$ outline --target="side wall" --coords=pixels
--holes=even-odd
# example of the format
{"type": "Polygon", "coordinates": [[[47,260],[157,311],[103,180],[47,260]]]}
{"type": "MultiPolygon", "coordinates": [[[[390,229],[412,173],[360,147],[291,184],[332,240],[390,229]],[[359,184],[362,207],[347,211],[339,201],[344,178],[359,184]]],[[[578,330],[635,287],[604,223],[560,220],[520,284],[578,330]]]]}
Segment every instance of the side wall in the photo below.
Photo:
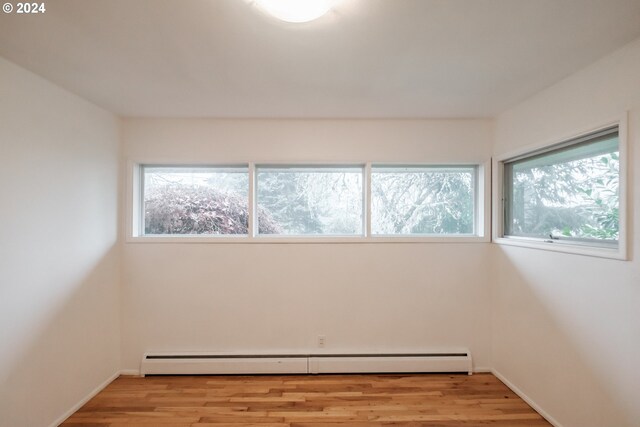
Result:
{"type": "Polygon", "coordinates": [[[119,319],[119,262],[117,241],[119,122],[114,116],[5,60],[0,57],[0,150],[2,161],[0,172],[0,222],[3,226],[0,248],[0,427],[51,425],[93,390],[118,371],[120,362],[119,319]]]}
{"type": "MultiPolygon", "coordinates": [[[[314,243],[310,244],[140,243],[124,243],[123,256],[123,368],[136,370],[145,351],[242,351],[317,350],[317,335],[326,335],[326,351],[389,351],[429,349],[451,346],[467,346],[472,350],[477,367],[489,367],[490,321],[488,277],[489,243],[314,243]]],[[[178,163],[182,161],[224,162],[356,162],[377,161],[400,162],[480,162],[488,160],[493,129],[491,121],[301,120],[266,120],[130,119],[124,121],[124,150],[127,161],[178,163]]]]}
{"type": "Polygon", "coordinates": [[[640,308],[640,262],[634,253],[640,242],[640,235],[636,232],[640,218],[640,149],[640,39],[501,115],[497,120],[495,153],[499,155],[530,145],[565,137],[603,124],[629,111],[629,179],[630,261],[610,260],[524,248],[494,245],[493,326],[493,363],[496,370],[533,400],[560,424],[566,427],[640,426],[640,408],[637,404],[640,381],[640,308]]]}

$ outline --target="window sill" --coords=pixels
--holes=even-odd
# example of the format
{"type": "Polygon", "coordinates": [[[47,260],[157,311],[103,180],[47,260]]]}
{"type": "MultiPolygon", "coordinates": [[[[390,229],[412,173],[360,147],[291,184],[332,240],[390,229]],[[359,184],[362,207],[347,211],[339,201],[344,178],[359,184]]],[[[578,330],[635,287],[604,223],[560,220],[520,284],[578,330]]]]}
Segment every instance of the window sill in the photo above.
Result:
{"type": "Polygon", "coordinates": [[[555,241],[551,242],[540,239],[531,239],[515,237],[498,237],[493,240],[496,244],[521,247],[556,252],[595,257],[619,260],[627,260],[627,255],[621,246],[613,248],[579,245],[568,243],[563,243],[555,241]]]}
{"type": "Polygon", "coordinates": [[[195,235],[191,236],[130,236],[126,239],[127,243],[150,243],[227,244],[346,244],[397,243],[490,243],[489,237],[468,235],[460,236],[372,236],[368,237],[360,236],[316,236],[312,237],[304,236],[258,236],[254,237],[244,236],[202,236],[195,235]]]}

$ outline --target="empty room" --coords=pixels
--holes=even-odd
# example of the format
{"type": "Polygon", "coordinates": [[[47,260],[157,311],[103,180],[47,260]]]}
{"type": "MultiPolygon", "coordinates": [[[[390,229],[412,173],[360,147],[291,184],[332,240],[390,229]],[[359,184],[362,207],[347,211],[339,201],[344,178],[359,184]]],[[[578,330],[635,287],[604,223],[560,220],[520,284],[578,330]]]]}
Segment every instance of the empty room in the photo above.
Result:
{"type": "Polygon", "coordinates": [[[0,16],[0,243],[0,427],[358,427],[483,426],[640,427],[640,232],[640,12],[640,0],[49,0],[29,3],[3,0],[0,16]]]}

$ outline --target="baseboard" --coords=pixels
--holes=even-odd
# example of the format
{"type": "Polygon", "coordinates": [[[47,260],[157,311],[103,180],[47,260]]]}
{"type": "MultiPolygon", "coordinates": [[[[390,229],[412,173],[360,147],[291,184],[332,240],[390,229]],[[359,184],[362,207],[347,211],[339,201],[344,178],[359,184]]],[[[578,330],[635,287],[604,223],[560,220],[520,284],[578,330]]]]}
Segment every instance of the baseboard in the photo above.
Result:
{"type": "Polygon", "coordinates": [[[107,379],[99,385],[94,389],[86,396],[52,423],[51,422],[50,427],[57,427],[77,411],[92,398],[100,392],[105,388],[121,374],[119,370],[113,374],[107,379]]]}
{"type": "MultiPolygon", "coordinates": [[[[124,369],[119,372],[119,375],[128,376],[141,376],[140,371],[139,369],[124,369]]],[[[493,373],[493,372],[492,368],[488,367],[475,367],[473,370],[474,373],[493,373]]]]}
{"type": "Polygon", "coordinates": [[[564,427],[556,420],[543,409],[532,399],[499,372],[495,369],[491,369],[491,373],[495,376],[501,381],[530,406],[543,417],[551,424],[555,427],[564,427]]]}
{"type": "Polygon", "coordinates": [[[145,353],[141,361],[140,375],[157,375],[236,374],[248,375],[257,374],[307,374],[370,373],[464,372],[472,375],[472,358],[468,349],[445,350],[440,349],[436,351],[382,353],[378,352],[292,353],[230,353],[208,352],[163,352],[145,353]]]}

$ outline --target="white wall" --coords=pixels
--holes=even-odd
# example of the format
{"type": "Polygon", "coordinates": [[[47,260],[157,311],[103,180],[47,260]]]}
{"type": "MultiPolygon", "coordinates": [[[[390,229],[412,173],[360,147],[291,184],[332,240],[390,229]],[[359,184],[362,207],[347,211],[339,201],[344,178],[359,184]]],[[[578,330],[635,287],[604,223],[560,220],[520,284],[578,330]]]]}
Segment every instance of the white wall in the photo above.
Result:
{"type": "MultiPolygon", "coordinates": [[[[268,351],[286,350],[315,351],[317,335],[326,335],[326,350],[415,350],[451,346],[470,346],[477,366],[488,367],[490,343],[489,245],[485,243],[335,244],[227,244],[125,243],[123,250],[123,369],[138,369],[144,350],[268,351]]],[[[304,120],[213,120],[127,119],[123,126],[124,153],[128,161],[270,162],[341,161],[438,162],[487,161],[493,132],[491,121],[304,120]]]]}
{"type": "Polygon", "coordinates": [[[640,219],[640,149],[640,44],[638,40],[501,115],[497,120],[495,150],[498,155],[523,147],[568,136],[605,123],[629,110],[630,182],[630,217],[631,261],[621,261],[495,245],[493,252],[495,272],[493,291],[493,364],[495,369],[530,397],[564,427],[640,426],[640,369],[640,262],[633,253],[640,243],[640,234],[634,232],[640,219]]]}
{"type": "Polygon", "coordinates": [[[0,222],[2,229],[0,248],[0,427],[49,426],[118,370],[120,361],[118,301],[119,289],[119,262],[117,240],[119,125],[114,116],[30,73],[0,58],[0,222]]]}

